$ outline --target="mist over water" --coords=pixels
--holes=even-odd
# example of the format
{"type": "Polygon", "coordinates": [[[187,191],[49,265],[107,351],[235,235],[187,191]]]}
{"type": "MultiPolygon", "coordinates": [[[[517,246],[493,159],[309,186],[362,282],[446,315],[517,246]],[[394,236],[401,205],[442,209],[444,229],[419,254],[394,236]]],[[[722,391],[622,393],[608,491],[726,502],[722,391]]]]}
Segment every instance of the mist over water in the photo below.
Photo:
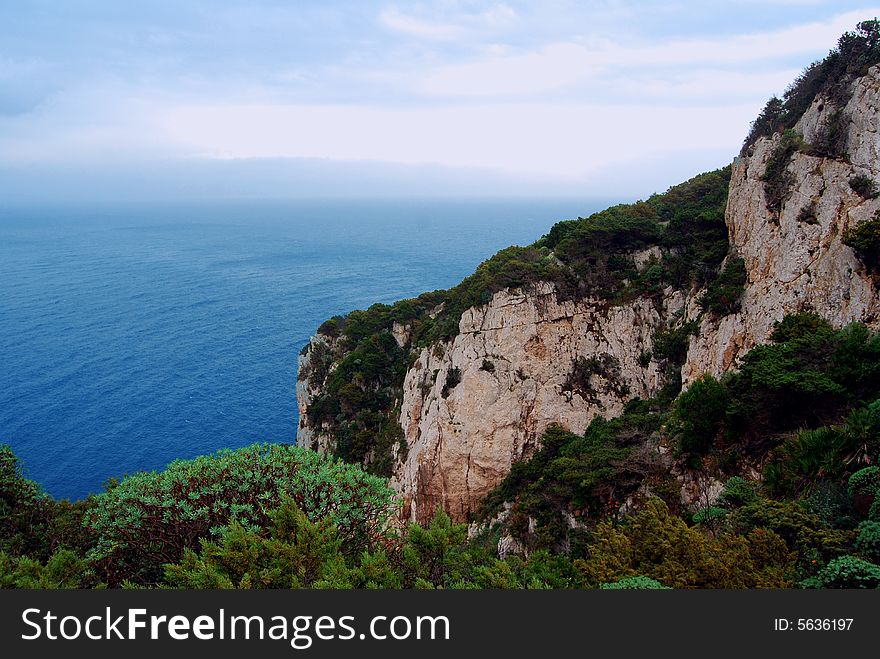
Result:
{"type": "Polygon", "coordinates": [[[319,324],[332,315],[454,285],[497,250],[511,244],[530,244],[556,221],[586,214],[609,204],[598,200],[516,200],[348,200],[35,207],[0,207],[0,443],[9,443],[24,462],[26,473],[54,496],[78,498],[97,491],[108,477],[164,467],[169,461],[261,441],[294,442],[296,426],[295,384],[297,355],[319,324]]]}

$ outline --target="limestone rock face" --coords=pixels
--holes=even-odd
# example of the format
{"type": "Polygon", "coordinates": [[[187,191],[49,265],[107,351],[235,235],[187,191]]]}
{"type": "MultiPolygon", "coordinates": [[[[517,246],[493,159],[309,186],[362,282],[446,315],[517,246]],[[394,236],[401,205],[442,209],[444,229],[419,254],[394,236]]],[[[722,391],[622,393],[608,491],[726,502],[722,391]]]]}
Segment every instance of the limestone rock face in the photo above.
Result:
{"type": "Polygon", "coordinates": [[[470,309],[460,319],[460,334],[449,344],[423,349],[406,376],[400,420],[409,450],[399,458],[392,484],[403,494],[405,517],[423,522],[440,505],[456,519],[464,519],[507,474],[512,464],[534,451],[544,430],[554,422],[580,434],[595,415],[617,415],[632,396],[648,396],[663,383],[656,363],[640,363],[641,352],[649,345],[654,329],[683,305],[683,296],[670,296],[660,308],[644,297],[621,307],[590,301],[559,301],[550,283],[525,292],[499,291],[485,307],[470,309]],[[588,382],[575,386],[571,381],[576,360],[593,359],[588,382]],[[456,368],[461,382],[448,388],[448,376],[456,368]]]}
{"type": "MultiPolygon", "coordinates": [[[[740,311],[720,320],[704,317],[698,336],[692,338],[683,374],[685,385],[706,372],[717,375],[735,366],[738,359],[754,346],[767,341],[774,324],[787,313],[809,310],[817,313],[837,328],[855,320],[877,328],[880,309],[876,285],[852,250],[841,242],[843,232],[862,221],[871,218],[880,207],[880,199],[864,199],[851,189],[848,179],[862,174],[877,180],[880,172],[880,72],[873,66],[868,75],[854,82],[854,93],[843,112],[849,120],[847,151],[851,163],[795,152],[788,169],[794,183],[778,220],[767,209],[761,177],[780,136],[758,139],[749,156],[736,159],[733,166],[726,216],[732,250],[744,259],[748,278],[740,311]],[[812,207],[813,221],[800,220],[803,208],[812,207]]],[[[834,108],[818,97],[795,127],[807,143],[814,142],[834,108]]]]}
{"type": "Polygon", "coordinates": [[[313,448],[321,452],[326,452],[332,450],[333,442],[331,436],[320,428],[313,427],[308,421],[308,407],[318,392],[313,385],[314,381],[310,376],[316,365],[313,359],[314,354],[318,351],[330,348],[327,338],[322,335],[311,336],[309,343],[298,359],[298,379],[296,385],[296,392],[298,411],[297,445],[306,448],[313,448]]]}

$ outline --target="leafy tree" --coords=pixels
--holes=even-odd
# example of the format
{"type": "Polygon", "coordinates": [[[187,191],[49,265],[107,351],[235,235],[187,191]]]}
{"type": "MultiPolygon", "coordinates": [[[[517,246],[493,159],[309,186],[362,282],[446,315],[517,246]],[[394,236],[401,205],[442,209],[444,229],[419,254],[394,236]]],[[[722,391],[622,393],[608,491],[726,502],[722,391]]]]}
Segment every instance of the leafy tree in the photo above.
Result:
{"type": "Polygon", "coordinates": [[[678,398],[675,409],[673,426],[677,432],[679,449],[682,453],[702,455],[710,450],[719,434],[727,411],[728,395],[725,387],[711,375],[706,375],[696,381],[678,398]]]}

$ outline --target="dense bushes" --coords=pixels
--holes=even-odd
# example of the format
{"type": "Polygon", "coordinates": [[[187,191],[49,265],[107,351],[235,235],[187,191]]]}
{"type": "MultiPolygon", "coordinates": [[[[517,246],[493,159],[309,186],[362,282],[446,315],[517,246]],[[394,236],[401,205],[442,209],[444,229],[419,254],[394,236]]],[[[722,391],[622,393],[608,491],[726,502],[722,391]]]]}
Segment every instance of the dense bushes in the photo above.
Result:
{"type": "Polygon", "coordinates": [[[439,511],[428,526],[412,525],[402,532],[385,522],[393,511],[393,495],[384,482],[359,468],[289,446],[256,446],[173,464],[162,473],[140,474],[109,484],[106,492],[85,502],[61,506],[23,478],[14,453],[3,449],[0,570],[0,586],[51,588],[132,585],[204,588],[504,588],[809,587],[874,587],[880,583],[880,503],[878,370],[880,363],[877,337],[858,324],[836,331],[812,313],[786,317],[773,331],[773,343],[746,354],[740,372],[695,381],[672,407],[666,399],[632,400],[617,419],[594,419],[582,436],[552,425],[532,458],[518,463],[489,497],[476,520],[502,519],[468,539],[467,528],[439,511]],[[750,464],[764,463],[764,483],[731,477],[716,500],[696,511],[681,508],[681,486],[670,468],[670,441],[716,475],[736,464],[724,456],[733,453],[750,464]],[[525,555],[497,557],[502,534],[525,555]],[[70,531],[78,510],[81,533],[70,531]]]}
{"type": "Polygon", "coordinates": [[[198,547],[199,542],[233,522],[248,530],[267,527],[272,511],[288,499],[307,515],[316,520],[327,518],[335,524],[347,549],[356,553],[377,541],[385,522],[392,513],[392,493],[379,478],[365,474],[359,467],[331,460],[311,451],[283,445],[255,445],[235,451],[223,451],[215,455],[174,462],[163,472],[138,474],[125,478],[116,486],[98,496],[87,516],[87,522],[98,541],[90,557],[110,584],[117,585],[126,580],[138,583],[154,583],[160,578],[163,564],[178,562],[186,550],[198,547]]]}
{"type": "Polygon", "coordinates": [[[677,588],[727,588],[786,587],[791,585],[790,577],[793,571],[793,559],[784,541],[772,531],[762,530],[743,535],[725,535],[715,538],[709,537],[696,527],[690,527],[680,518],[670,513],[666,505],[658,499],[651,499],[641,511],[631,516],[619,525],[604,521],[595,529],[587,558],[576,560],[575,565],[585,583],[591,586],[644,575],[665,585],[677,588]]]}

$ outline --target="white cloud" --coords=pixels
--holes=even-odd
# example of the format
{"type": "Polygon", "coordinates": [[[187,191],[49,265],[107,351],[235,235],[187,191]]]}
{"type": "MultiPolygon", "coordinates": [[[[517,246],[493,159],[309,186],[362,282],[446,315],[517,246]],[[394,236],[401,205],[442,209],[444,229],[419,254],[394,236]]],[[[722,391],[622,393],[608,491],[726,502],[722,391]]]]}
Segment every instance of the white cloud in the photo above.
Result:
{"type": "Polygon", "coordinates": [[[439,96],[482,97],[538,93],[575,84],[583,85],[602,76],[623,76],[661,67],[682,67],[686,70],[697,70],[708,67],[727,66],[806,55],[818,56],[827,52],[841,34],[867,15],[880,14],[880,7],[839,14],[828,21],[815,22],[777,30],[712,39],[671,40],[657,45],[632,45],[603,40],[585,44],[564,42],[547,45],[541,48],[512,55],[491,56],[477,61],[435,68],[421,76],[420,88],[426,93],[439,96]]]}
{"type": "Polygon", "coordinates": [[[428,17],[420,17],[413,14],[404,12],[394,7],[385,8],[379,15],[379,23],[390,30],[421,38],[443,40],[460,38],[471,32],[500,29],[516,21],[517,15],[513,9],[503,3],[494,4],[478,12],[469,12],[456,8],[453,2],[453,11],[436,12],[428,17]]]}
{"type": "Polygon", "coordinates": [[[551,178],[581,178],[614,162],[634,160],[654,153],[722,149],[734,154],[758,106],[751,104],[707,108],[655,108],[650,110],[637,106],[558,105],[538,104],[497,104],[406,110],[383,107],[267,105],[193,106],[176,108],[165,116],[164,127],[167,137],[181,145],[187,145],[193,155],[218,158],[325,158],[337,160],[379,160],[410,164],[430,163],[450,167],[478,167],[551,178]]]}
{"type": "Polygon", "coordinates": [[[448,39],[458,37],[462,32],[462,27],[446,23],[434,23],[416,18],[402,13],[395,9],[387,9],[380,14],[380,22],[388,29],[424,38],[439,39],[448,39]]]}

